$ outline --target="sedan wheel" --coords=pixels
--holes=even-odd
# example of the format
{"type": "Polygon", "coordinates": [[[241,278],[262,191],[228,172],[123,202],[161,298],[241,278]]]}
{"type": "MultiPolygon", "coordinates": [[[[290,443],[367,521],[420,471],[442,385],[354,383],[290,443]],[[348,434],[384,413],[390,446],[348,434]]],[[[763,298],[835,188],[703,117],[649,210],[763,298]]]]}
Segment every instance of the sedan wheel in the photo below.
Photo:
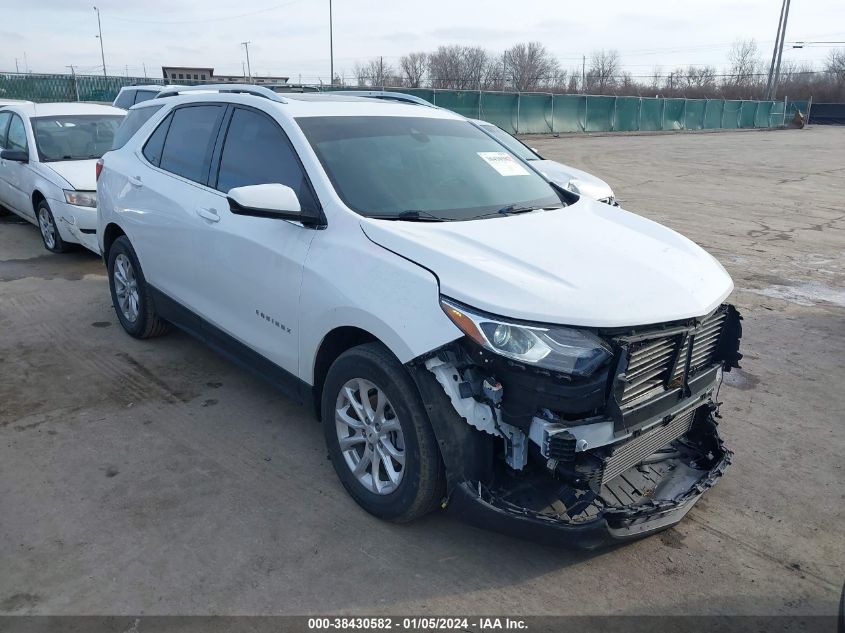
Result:
{"type": "Polygon", "coordinates": [[[42,237],[47,248],[51,250],[55,248],[56,242],[56,230],[52,215],[47,207],[42,206],[39,210],[38,217],[39,227],[41,231],[42,237]]]}

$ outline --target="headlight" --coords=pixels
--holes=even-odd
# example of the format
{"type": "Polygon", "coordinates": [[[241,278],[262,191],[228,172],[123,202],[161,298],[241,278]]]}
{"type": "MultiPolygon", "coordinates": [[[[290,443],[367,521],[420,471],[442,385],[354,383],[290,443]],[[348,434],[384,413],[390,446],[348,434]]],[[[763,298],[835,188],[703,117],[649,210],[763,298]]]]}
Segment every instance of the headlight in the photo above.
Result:
{"type": "Polygon", "coordinates": [[[549,370],[580,376],[588,376],[613,356],[608,345],[597,336],[587,331],[559,326],[526,325],[509,322],[490,316],[481,314],[449,300],[441,299],[441,307],[457,327],[481,346],[496,354],[549,370]]]}
{"type": "Polygon", "coordinates": [[[90,191],[86,191],[64,190],[64,195],[67,203],[78,206],[91,207],[97,207],[97,197],[96,192],[90,191]]]}

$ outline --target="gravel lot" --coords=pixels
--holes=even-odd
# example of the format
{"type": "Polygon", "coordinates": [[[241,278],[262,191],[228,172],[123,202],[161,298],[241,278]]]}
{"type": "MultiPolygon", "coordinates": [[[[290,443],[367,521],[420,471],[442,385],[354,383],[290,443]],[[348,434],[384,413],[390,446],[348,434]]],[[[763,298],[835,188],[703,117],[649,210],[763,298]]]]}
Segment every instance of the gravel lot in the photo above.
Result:
{"type": "Polygon", "coordinates": [[[44,251],[36,227],[7,218],[0,221],[0,614],[279,614],[336,612],[550,614],[658,613],[833,614],[845,575],[845,433],[843,427],[845,360],[845,128],[813,128],[799,131],[551,138],[530,140],[546,156],[593,172],[610,181],[625,207],[673,227],[704,246],[724,264],[736,282],[734,299],[744,314],[743,367],[723,385],[723,433],[736,458],[725,477],[676,528],[634,544],[590,554],[541,547],[472,528],[439,514],[406,527],[383,523],[362,512],[342,490],[326,457],[320,428],[308,410],[290,404],[268,386],[181,333],[142,343],[124,335],[111,308],[104,268],[98,258],[82,250],[61,256],[44,251]]]}

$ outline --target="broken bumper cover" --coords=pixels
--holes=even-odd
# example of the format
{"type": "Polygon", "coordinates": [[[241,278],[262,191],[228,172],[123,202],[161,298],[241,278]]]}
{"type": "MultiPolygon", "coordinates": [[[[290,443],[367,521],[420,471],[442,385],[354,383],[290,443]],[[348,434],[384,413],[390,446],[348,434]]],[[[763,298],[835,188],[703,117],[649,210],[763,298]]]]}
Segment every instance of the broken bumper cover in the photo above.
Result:
{"type": "Polygon", "coordinates": [[[469,481],[456,485],[450,497],[448,509],[452,514],[471,524],[520,538],[551,545],[591,549],[637,539],[670,527],[680,522],[702,495],[718,481],[730,463],[732,453],[724,447],[712,419],[707,419],[706,423],[712,442],[712,457],[706,469],[694,468],[682,463],[671,466],[656,487],[652,496],[632,504],[603,508],[591,516],[566,517],[537,512],[505,500],[494,491],[469,481]]]}

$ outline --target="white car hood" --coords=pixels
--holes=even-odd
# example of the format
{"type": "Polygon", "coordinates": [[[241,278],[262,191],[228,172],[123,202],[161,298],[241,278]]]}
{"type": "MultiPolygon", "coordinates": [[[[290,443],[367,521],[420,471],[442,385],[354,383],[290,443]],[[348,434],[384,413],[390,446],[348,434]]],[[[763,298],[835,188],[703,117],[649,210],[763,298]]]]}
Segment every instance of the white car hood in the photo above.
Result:
{"type": "Polygon", "coordinates": [[[591,174],[551,160],[536,160],[529,163],[552,181],[565,189],[570,182],[575,187],[575,193],[597,200],[601,200],[614,196],[613,190],[606,182],[591,174]]]}
{"type": "Polygon", "coordinates": [[[589,327],[618,327],[644,325],[702,316],[716,308],[731,292],[734,284],[725,270],[714,258],[696,244],[662,225],[612,206],[582,198],[577,203],[563,209],[474,221],[434,223],[362,219],[362,229],[373,242],[432,271],[438,278],[442,294],[474,307],[497,315],[538,322],[589,327]]]}
{"type": "Polygon", "coordinates": [[[69,183],[75,190],[82,191],[96,191],[96,159],[88,160],[54,161],[43,163],[44,166],[48,167],[57,173],[69,183]]]}

